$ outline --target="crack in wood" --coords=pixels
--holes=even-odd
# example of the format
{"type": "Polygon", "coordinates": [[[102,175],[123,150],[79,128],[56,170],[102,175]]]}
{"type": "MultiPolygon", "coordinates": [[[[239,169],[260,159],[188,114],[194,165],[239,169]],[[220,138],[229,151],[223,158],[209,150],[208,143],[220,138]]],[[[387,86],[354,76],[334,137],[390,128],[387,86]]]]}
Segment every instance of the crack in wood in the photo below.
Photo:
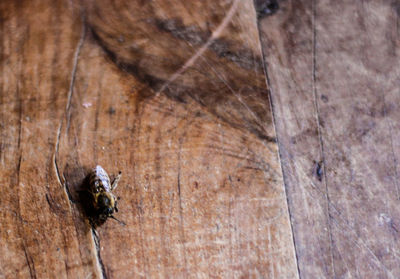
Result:
{"type": "Polygon", "coordinates": [[[57,157],[59,150],[59,146],[61,134],[61,130],[63,125],[64,117],[68,118],[67,119],[67,128],[66,133],[68,133],[70,122],[70,115],[69,111],[70,111],[71,102],[77,67],[79,55],[81,49],[85,38],[86,32],[86,27],[84,17],[82,20],[82,30],[80,39],[76,50],[74,56],[73,67],[71,73],[71,79],[69,88],[67,101],[65,113],[61,119],[57,132],[55,150],[53,157],[53,162],[57,179],[59,183],[64,189],[67,196],[70,202],[74,203],[74,201],[67,185],[65,179],[63,184],[59,169],[57,162],[57,157]]]}
{"type": "Polygon", "coordinates": [[[94,246],[96,250],[95,252],[95,256],[96,262],[102,279],[107,279],[107,276],[105,266],[101,257],[101,250],[100,243],[100,239],[95,229],[92,226],[92,238],[94,242],[94,246]]]}
{"type": "Polygon", "coordinates": [[[32,257],[28,254],[25,244],[23,244],[23,247],[24,253],[29,270],[30,276],[31,278],[35,279],[37,278],[36,273],[35,267],[34,264],[32,257]]]}
{"type": "MultiPolygon", "coordinates": [[[[68,93],[67,102],[64,115],[61,119],[57,132],[54,155],[53,156],[53,162],[57,180],[64,189],[66,196],[70,202],[68,204],[71,211],[71,207],[70,203],[75,203],[65,178],[62,180],[57,161],[57,154],[58,156],[62,128],[64,122],[64,118],[66,118],[66,133],[67,135],[70,125],[70,111],[75,80],[79,56],[82,47],[86,36],[86,25],[84,16],[82,16],[82,30],[80,39],[76,50],[74,56],[73,67],[71,73],[71,79],[69,88],[68,93]]],[[[94,252],[95,262],[98,268],[99,273],[102,279],[107,279],[105,267],[100,254],[100,240],[94,228],[92,226],[92,239],[94,243],[94,252]]],[[[49,203],[47,195],[46,194],[46,198],[49,203]]]]}
{"type": "Polygon", "coordinates": [[[82,17],[82,27],[81,36],[76,50],[74,56],[73,68],[71,74],[71,79],[68,93],[68,97],[67,101],[66,110],[67,124],[66,133],[68,133],[70,122],[70,110],[72,97],[76,74],[77,66],[80,52],[84,42],[86,35],[86,21],[83,15],[82,17]]]}

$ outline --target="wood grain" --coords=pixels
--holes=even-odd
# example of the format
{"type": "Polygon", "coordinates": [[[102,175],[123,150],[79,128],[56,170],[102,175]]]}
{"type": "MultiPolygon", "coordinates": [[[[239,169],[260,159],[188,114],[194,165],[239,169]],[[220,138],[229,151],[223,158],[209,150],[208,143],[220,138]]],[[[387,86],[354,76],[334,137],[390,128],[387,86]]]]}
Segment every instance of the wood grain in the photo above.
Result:
{"type": "Polygon", "coordinates": [[[125,1],[115,2],[107,0],[93,2],[87,9],[89,25],[97,41],[112,60],[122,69],[134,75],[154,90],[141,90],[142,97],[148,97],[162,92],[169,97],[181,102],[193,99],[203,106],[210,112],[236,128],[250,130],[261,138],[273,141],[273,126],[264,124],[272,122],[271,113],[264,113],[269,110],[269,102],[265,84],[254,6],[248,1],[203,1],[190,4],[180,1],[161,1],[157,2],[125,1]]]}
{"type": "Polygon", "coordinates": [[[280,10],[275,16],[264,18],[260,23],[260,31],[270,84],[274,117],[276,126],[293,230],[300,278],[399,278],[400,274],[398,253],[399,249],[398,241],[400,224],[398,172],[399,115],[398,111],[399,97],[399,5],[397,1],[309,1],[282,1],[280,10]]]}
{"type": "Polygon", "coordinates": [[[181,1],[79,2],[43,1],[2,1],[1,6],[1,52],[0,137],[1,227],[0,278],[297,278],[295,253],[272,118],[265,80],[255,10],[252,1],[206,1],[189,3],[181,1]],[[128,225],[122,226],[110,219],[94,233],[85,217],[78,193],[87,171],[99,163],[112,175],[122,170],[122,178],[115,194],[121,197],[117,217],[128,225]]]}
{"type": "Polygon", "coordinates": [[[44,2],[2,2],[1,9],[1,95],[1,154],[0,175],[1,193],[0,197],[1,211],[1,230],[0,277],[5,278],[63,278],[67,277],[84,278],[89,274],[98,275],[93,256],[94,246],[91,238],[78,239],[78,235],[84,235],[88,228],[75,222],[74,214],[63,186],[59,184],[55,170],[54,155],[59,125],[65,109],[74,59],[75,50],[79,40],[81,26],[80,15],[64,2],[53,2],[51,6],[44,2]]]}

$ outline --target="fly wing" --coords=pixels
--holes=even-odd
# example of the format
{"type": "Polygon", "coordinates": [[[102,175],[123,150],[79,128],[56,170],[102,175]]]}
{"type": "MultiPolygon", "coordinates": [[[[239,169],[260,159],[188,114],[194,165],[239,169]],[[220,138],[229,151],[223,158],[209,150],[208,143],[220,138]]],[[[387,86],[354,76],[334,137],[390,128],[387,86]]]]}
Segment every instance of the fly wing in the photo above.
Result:
{"type": "Polygon", "coordinates": [[[99,186],[101,189],[102,187],[104,191],[109,192],[111,191],[111,186],[110,179],[106,171],[99,165],[97,165],[94,171],[96,175],[100,185],[99,186]]]}

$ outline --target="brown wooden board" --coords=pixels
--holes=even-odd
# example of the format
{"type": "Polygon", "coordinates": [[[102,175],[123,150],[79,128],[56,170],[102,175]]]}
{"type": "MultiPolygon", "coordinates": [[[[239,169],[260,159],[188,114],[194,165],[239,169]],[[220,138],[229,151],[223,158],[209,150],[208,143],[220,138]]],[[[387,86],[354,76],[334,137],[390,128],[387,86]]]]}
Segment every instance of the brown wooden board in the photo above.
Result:
{"type": "Polygon", "coordinates": [[[398,171],[399,153],[399,100],[400,70],[399,47],[399,15],[400,7],[398,1],[284,1],[280,2],[280,11],[259,21],[260,32],[267,68],[278,141],[294,236],[300,278],[400,278],[399,241],[400,220],[398,171]]]}
{"type": "Polygon", "coordinates": [[[298,271],[269,98],[266,85],[254,6],[252,1],[85,1],[42,1],[1,1],[0,6],[1,55],[0,60],[0,226],[0,278],[296,278],[298,271]],[[100,164],[112,175],[122,170],[122,178],[114,194],[120,197],[117,218],[125,222],[126,227],[110,219],[94,232],[85,216],[79,191],[86,175],[96,164],[100,164]]]}

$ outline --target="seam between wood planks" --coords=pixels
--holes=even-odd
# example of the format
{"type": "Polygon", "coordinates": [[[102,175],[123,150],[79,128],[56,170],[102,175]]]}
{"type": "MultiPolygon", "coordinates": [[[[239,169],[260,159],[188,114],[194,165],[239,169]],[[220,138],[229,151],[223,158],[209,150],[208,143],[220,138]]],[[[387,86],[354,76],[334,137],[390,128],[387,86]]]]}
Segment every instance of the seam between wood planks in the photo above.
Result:
{"type": "MultiPolygon", "coordinates": [[[[276,140],[278,147],[278,158],[281,171],[283,179],[284,192],[286,200],[286,206],[289,217],[289,220],[293,245],[294,252],[295,256],[295,263],[297,271],[297,278],[301,278],[299,266],[298,261],[298,254],[297,252],[292,221],[292,214],[289,205],[289,201],[287,192],[287,178],[284,170],[282,164],[281,157],[281,149],[279,137],[276,127],[276,119],[273,101],[272,100],[272,89],[268,72],[264,53],[261,42],[261,36],[259,24],[259,20],[256,19],[256,24],[258,31],[259,41],[259,45],[262,58],[262,66],[264,73],[267,90],[269,99],[270,109],[272,116],[272,124],[274,128],[276,140]]],[[[254,1],[253,4],[254,6],[254,1]]]]}

